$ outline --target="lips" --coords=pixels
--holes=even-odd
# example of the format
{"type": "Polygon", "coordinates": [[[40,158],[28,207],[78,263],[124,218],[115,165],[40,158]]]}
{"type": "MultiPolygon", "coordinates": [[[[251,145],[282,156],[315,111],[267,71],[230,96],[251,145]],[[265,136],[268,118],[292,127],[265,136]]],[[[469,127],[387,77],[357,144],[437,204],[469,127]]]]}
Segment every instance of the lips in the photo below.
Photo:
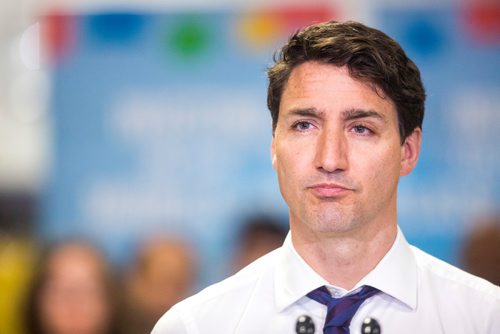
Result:
{"type": "Polygon", "coordinates": [[[337,184],[329,183],[319,183],[321,184],[316,184],[312,186],[308,187],[317,197],[326,198],[331,198],[343,196],[347,194],[347,193],[351,191],[351,189],[345,186],[337,184]]]}

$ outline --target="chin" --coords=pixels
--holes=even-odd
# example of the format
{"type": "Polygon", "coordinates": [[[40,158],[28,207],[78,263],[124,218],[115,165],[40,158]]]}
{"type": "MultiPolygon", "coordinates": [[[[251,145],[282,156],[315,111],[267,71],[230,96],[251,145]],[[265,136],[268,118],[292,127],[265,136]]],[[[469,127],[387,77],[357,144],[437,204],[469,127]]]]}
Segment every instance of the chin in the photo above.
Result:
{"type": "Polygon", "coordinates": [[[323,233],[341,233],[350,231],[358,225],[352,214],[344,212],[340,212],[337,210],[328,210],[316,215],[307,221],[311,222],[314,226],[313,229],[323,233]]]}

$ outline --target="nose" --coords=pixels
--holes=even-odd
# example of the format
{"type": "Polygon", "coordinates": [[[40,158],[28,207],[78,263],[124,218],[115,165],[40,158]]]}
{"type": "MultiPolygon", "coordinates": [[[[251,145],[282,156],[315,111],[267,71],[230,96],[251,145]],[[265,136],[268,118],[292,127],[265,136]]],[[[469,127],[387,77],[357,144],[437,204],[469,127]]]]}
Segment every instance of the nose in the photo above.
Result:
{"type": "Polygon", "coordinates": [[[317,139],[315,158],[315,164],[318,169],[325,172],[330,173],[345,171],[348,167],[347,142],[343,131],[331,129],[324,129],[317,139]]]}

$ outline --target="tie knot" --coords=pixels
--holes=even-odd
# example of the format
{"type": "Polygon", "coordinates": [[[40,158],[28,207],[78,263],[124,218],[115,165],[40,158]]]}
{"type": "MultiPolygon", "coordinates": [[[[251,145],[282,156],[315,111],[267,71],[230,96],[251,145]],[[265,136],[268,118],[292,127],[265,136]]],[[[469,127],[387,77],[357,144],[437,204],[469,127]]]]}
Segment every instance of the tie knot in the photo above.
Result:
{"type": "Polygon", "coordinates": [[[349,333],[348,328],[352,318],[364,301],[379,292],[379,290],[370,286],[364,286],[356,293],[339,298],[333,298],[328,290],[325,286],[316,289],[307,294],[308,297],[318,302],[327,306],[327,314],[325,324],[324,333],[349,333]],[[338,329],[336,332],[334,328],[338,329]]]}

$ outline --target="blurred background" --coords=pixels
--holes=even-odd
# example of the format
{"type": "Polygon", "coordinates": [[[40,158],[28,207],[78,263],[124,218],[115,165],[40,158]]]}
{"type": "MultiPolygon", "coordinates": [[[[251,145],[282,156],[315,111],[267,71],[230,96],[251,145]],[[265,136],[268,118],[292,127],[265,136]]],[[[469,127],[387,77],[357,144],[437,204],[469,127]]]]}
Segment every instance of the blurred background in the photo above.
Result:
{"type": "Polygon", "coordinates": [[[400,182],[399,222],[409,241],[435,256],[500,284],[500,120],[500,2],[493,0],[432,1],[360,0],[351,1],[149,0],[0,0],[0,334],[42,333],[148,333],[157,318],[177,300],[227,276],[262,253],[279,246],[287,230],[287,214],[270,161],[271,119],[266,106],[266,72],[274,53],[296,29],[317,21],[355,19],[380,29],[399,41],[421,70],[428,95],[422,152],[417,170],[400,182]],[[65,324],[64,318],[75,319],[79,313],[84,320],[65,324]],[[116,325],[116,318],[127,319],[127,324],[116,325]],[[87,312],[98,309],[100,315],[87,312]]]}

